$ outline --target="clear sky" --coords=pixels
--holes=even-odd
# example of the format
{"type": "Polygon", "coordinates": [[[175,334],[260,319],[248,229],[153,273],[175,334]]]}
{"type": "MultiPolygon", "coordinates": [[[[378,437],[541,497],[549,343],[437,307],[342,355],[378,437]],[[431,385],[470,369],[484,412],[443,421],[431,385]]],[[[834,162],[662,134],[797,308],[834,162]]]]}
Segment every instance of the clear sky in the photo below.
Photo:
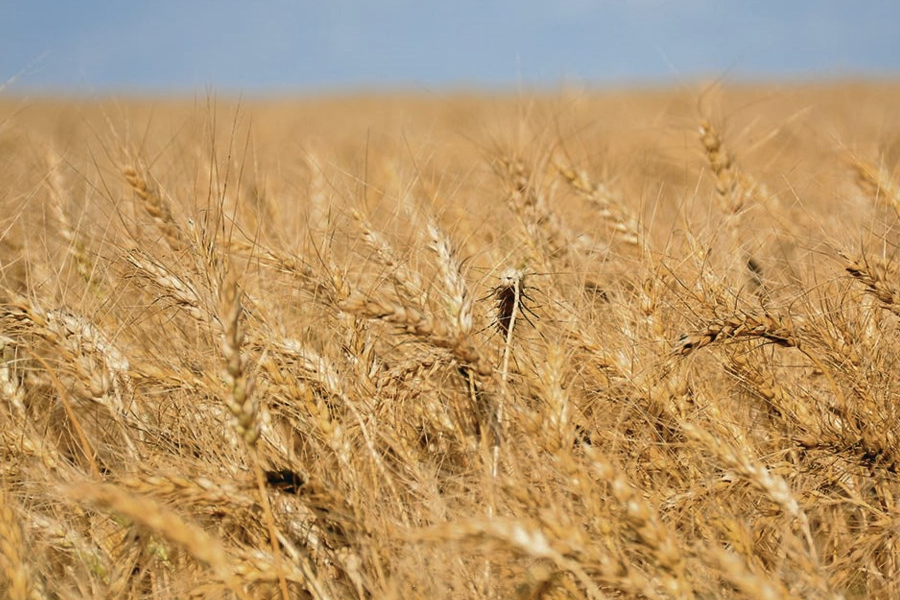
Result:
{"type": "Polygon", "coordinates": [[[596,86],[694,81],[701,78],[722,77],[734,80],[809,79],[825,77],[900,77],[900,0],[881,0],[385,0],[0,0],[0,84],[17,76],[7,89],[87,94],[114,92],[190,93],[205,90],[253,94],[370,89],[443,90],[461,88],[557,87],[565,82],[596,86]]]}

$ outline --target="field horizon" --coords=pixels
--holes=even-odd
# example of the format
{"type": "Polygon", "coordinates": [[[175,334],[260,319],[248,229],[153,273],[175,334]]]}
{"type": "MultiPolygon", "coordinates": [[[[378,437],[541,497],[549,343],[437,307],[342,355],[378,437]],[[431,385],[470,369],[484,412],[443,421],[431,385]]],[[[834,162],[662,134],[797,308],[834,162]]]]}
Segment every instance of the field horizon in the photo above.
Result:
{"type": "Polygon", "coordinates": [[[609,90],[565,89],[553,93],[341,95],[294,99],[31,98],[0,94],[0,595],[13,599],[163,598],[442,598],[900,598],[900,407],[900,218],[900,82],[866,81],[609,90]]]}

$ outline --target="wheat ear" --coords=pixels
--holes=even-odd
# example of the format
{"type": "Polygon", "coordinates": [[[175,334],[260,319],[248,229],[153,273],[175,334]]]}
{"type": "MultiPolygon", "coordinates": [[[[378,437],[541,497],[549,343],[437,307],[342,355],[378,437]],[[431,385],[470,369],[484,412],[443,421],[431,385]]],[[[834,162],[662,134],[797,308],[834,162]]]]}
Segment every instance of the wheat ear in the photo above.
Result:
{"type": "Polygon", "coordinates": [[[567,166],[557,159],[553,165],[566,182],[598,211],[601,218],[609,223],[612,229],[620,238],[623,242],[635,246],[641,246],[644,242],[637,217],[631,213],[621,200],[605,184],[592,182],[586,173],[567,166]]]}
{"type": "Polygon", "coordinates": [[[853,259],[845,255],[841,254],[846,262],[845,270],[858,281],[867,287],[866,291],[874,296],[880,303],[882,308],[900,316],[900,289],[893,281],[897,275],[891,271],[890,266],[869,260],[865,257],[853,259]]]}
{"type": "Polygon", "coordinates": [[[900,210],[900,188],[896,185],[887,169],[882,165],[876,165],[858,156],[850,155],[847,160],[856,174],[857,183],[861,189],[876,199],[884,200],[896,210],[900,210]]]}
{"type": "Polygon", "coordinates": [[[5,580],[5,586],[0,584],[0,589],[5,589],[8,600],[30,600],[32,592],[32,586],[26,559],[22,528],[6,491],[0,486],[0,569],[1,581],[5,580]]]}
{"type": "Polygon", "coordinates": [[[62,176],[59,156],[53,152],[49,152],[47,158],[49,170],[46,183],[50,198],[50,206],[58,222],[61,236],[66,243],[68,252],[74,262],[77,274],[90,286],[105,282],[89,255],[83,237],[74,227],[66,212],[64,196],[65,183],[62,176]]]}
{"type": "Polygon", "coordinates": [[[735,158],[726,148],[721,134],[717,128],[704,118],[701,122],[699,130],[700,140],[705,152],[708,163],[716,179],[716,189],[720,207],[727,215],[735,215],[751,201],[760,195],[760,186],[756,181],[740,169],[735,158]]]}
{"type": "Polygon", "coordinates": [[[258,420],[259,406],[254,391],[254,382],[248,373],[247,358],[241,353],[244,338],[240,320],[242,314],[241,293],[236,280],[232,275],[228,275],[220,286],[219,305],[219,316],[222,326],[222,348],[225,361],[225,371],[223,376],[228,390],[225,401],[227,407],[235,419],[236,430],[250,448],[255,447],[260,432],[258,420]]]}
{"type": "Polygon", "coordinates": [[[718,340],[722,340],[742,337],[751,338],[760,338],[784,347],[800,347],[800,340],[794,331],[792,323],[784,319],[769,315],[756,315],[745,313],[712,321],[702,330],[698,332],[681,336],[674,348],[674,354],[685,356],[718,340]]]}
{"type": "Polygon", "coordinates": [[[86,483],[64,489],[65,495],[77,501],[92,504],[115,512],[126,517],[184,549],[199,562],[212,569],[216,576],[237,596],[242,600],[250,600],[236,576],[236,566],[226,553],[222,543],[195,524],[185,520],[180,516],[151,499],[127,493],[119,487],[109,484],[86,483]]]}
{"type": "Polygon", "coordinates": [[[132,166],[122,167],[122,173],[137,196],[143,201],[145,210],[152,218],[171,249],[177,252],[185,248],[188,244],[183,233],[173,217],[168,201],[164,198],[155,184],[143,173],[143,169],[132,166]]]}

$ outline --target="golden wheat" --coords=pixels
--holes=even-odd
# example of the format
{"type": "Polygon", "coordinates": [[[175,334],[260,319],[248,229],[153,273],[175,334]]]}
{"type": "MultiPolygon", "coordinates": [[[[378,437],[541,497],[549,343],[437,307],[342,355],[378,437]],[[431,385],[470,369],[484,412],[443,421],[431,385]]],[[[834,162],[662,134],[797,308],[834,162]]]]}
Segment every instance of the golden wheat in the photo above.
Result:
{"type": "Polygon", "coordinates": [[[737,137],[702,119],[697,142],[696,94],[687,91],[530,97],[524,112],[518,99],[370,98],[243,103],[254,124],[216,119],[215,109],[130,102],[116,118],[98,101],[80,101],[75,121],[66,105],[32,99],[33,111],[17,111],[1,98],[0,193],[0,593],[11,598],[573,598],[895,598],[900,596],[898,393],[900,291],[895,278],[897,124],[883,118],[900,97],[894,85],[724,89],[711,108],[737,137]],[[252,144],[223,147],[218,140],[245,134],[252,144]],[[138,151],[126,132],[144,130],[138,151]],[[863,97],[874,112],[855,110],[863,97]]]}

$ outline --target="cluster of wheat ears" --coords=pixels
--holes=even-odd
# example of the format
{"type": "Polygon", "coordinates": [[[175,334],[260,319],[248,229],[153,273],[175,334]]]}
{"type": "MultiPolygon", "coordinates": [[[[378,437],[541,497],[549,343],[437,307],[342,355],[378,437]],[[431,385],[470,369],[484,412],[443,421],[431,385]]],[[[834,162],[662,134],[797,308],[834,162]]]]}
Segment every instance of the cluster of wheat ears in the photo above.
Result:
{"type": "Polygon", "coordinates": [[[11,600],[105,598],[424,598],[900,598],[900,343],[900,283],[896,261],[900,191],[890,169],[900,154],[900,122],[890,120],[896,91],[794,91],[618,96],[567,95],[535,100],[335,100],[335,105],[143,107],[120,103],[47,104],[7,100],[0,116],[0,592],[11,600]]]}

